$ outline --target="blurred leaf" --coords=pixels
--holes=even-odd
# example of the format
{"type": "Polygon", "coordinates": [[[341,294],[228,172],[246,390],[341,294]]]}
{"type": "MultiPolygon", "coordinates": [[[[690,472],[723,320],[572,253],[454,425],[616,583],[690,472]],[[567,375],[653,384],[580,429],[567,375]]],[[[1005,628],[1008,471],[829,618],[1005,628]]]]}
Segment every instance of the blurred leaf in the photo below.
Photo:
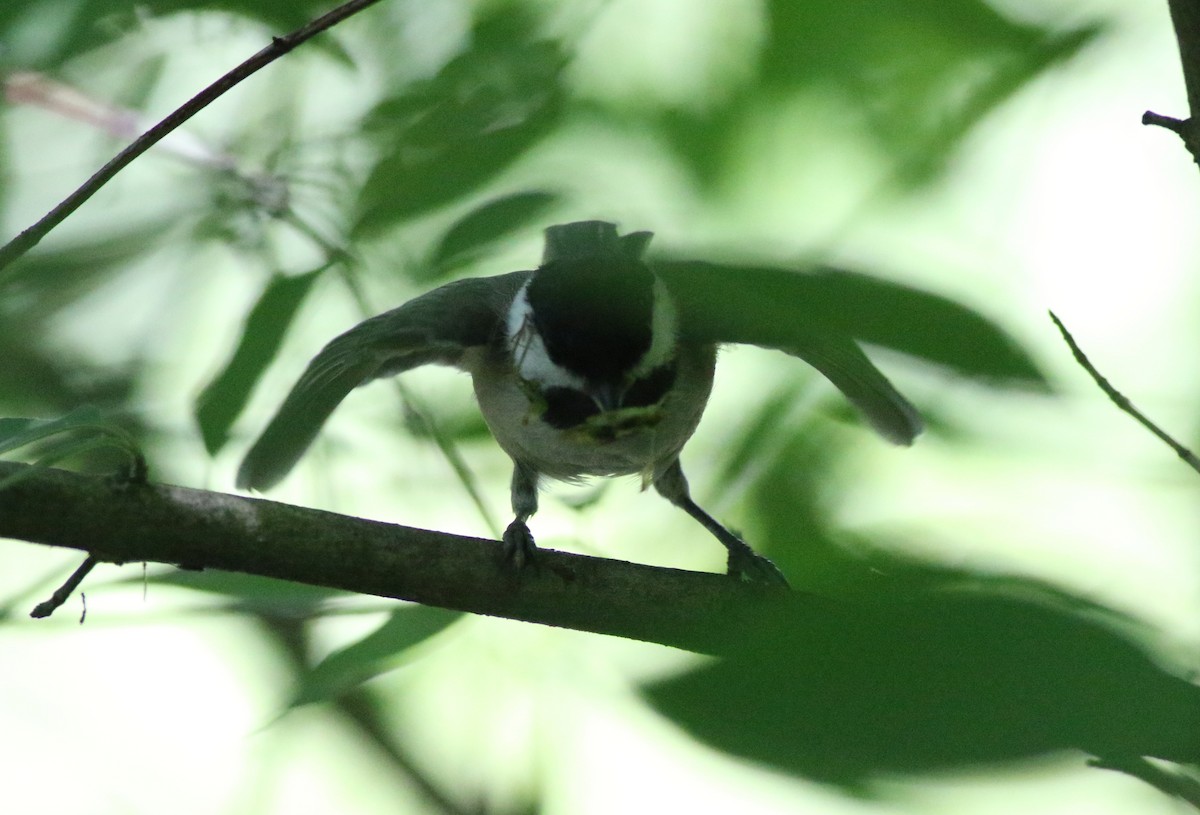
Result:
{"type": "MultiPolygon", "coordinates": [[[[12,117],[5,115],[0,116],[0,212],[7,212],[10,204],[9,196],[16,183],[13,158],[9,153],[9,146],[13,140],[8,128],[12,117]]],[[[0,103],[0,115],[4,112],[6,107],[0,103]]],[[[3,87],[3,79],[0,79],[0,91],[3,87]]],[[[3,283],[4,276],[0,274],[0,283],[3,283]]],[[[0,102],[4,101],[0,97],[0,102]]]]}
{"type": "MultiPolygon", "coordinates": [[[[735,434],[723,444],[720,456],[709,464],[715,472],[711,479],[717,503],[701,502],[719,515],[725,507],[737,504],[740,528],[755,550],[769,556],[785,575],[797,575],[797,587],[803,590],[819,590],[826,587],[829,555],[836,550],[829,527],[833,513],[820,505],[825,495],[824,486],[835,477],[833,468],[844,452],[844,443],[830,433],[825,418],[810,410],[799,414],[796,407],[803,403],[803,378],[798,376],[785,376],[782,383],[755,406],[754,414],[742,417],[733,428],[735,434]]],[[[834,403],[845,404],[839,397],[834,403]]]]}
{"type": "MultiPolygon", "coordinates": [[[[420,436],[434,441],[448,464],[454,472],[457,480],[471,500],[485,524],[495,537],[500,537],[500,527],[484,500],[473,471],[462,456],[453,437],[444,431],[439,421],[433,420],[431,412],[421,399],[399,379],[392,381],[404,404],[404,423],[407,428],[416,429],[420,436]]],[[[460,423],[453,431],[460,431],[464,426],[460,423]]],[[[472,425],[477,426],[482,420],[481,416],[472,425]]]]}
{"type": "Polygon", "coordinates": [[[462,617],[461,613],[429,606],[411,605],[397,609],[381,627],[357,642],[331,654],[301,678],[301,685],[288,707],[295,708],[308,704],[332,700],[372,678],[397,667],[408,657],[408,652],[462,617]]]}
{"type": "MultiPolygon", "coordinates": [[[[192,231],[196,243],[211,242],[223,244],[248,254],[266,255],[271,252],[272,238],[269,227],[281,220],[292,218],[293,190],[287,177],[269,172],[245,172],[231,170],[207,172],[199,177],[206,200],[198,210],[192,231]]],[[[268,140],[285,138],[283,115],[272,119],[270,132],[266,127],[247,128],[251,139],[268,140]]]]}
{"type": "Polygon", "coordinates": [[[135,63],[126,62],[131,70],[120,88],[116,90],[112,103],[119,108],[129,111],[145,110],[149,108],[154,93],[158,87],[168,67],[168,57],[165,53],[146,54],[135,63]]]}
{"type": "Polygon", "coordinates": [[[139,257],[159,246],[161,237],[170,227],[164,222],[139,224],[136,231],[110,233],[98,239],[65,245],[46,242],[0,271],[0,290],[5,295],[0,301],[0,315],[9,310],[8,303],[21,303],[21,312],[9,315],[11,319],[41,320],[93,290],[112,275],[125,269],[139,257]]]}
{"type": "MultiPolygon", "coordinates": [[[[177,570],[146,578],[146,583],[174,586],[224,597],[237,602],[240,607],[261,615],[275,618],[302,619],[317,613],[321,605],[334,598],[347,596],[346,592],[304,584],[252,575],[207,569],[203,571],[177,570]]],[[[127,582],[142,582],[142,577],[130,578],[127,582]]]]}
{"type": "Polygon", "coordinates": [[[914,4],[905,0],[878,0],[869,5],[826,0],[798,3],[787,0],[773,0],[769,5],[770,39],[764,54],[763,81],[777,89],[805,86],[836,89],[846,96],[851,110],[862,116],[870,132],[888,152],[898,159],[909,181],[925,180],[941,170],[957,143],[981,118],[1042,72],[1074,55],[1101,31],[1094,25],[1058,32],[1008,19],[982,0],[947,0],[934,4],[914,4]]]}
{"type": "Polygon", "coordinates": [[[469,399],[454,403],[440,402],[434,413],[436,421],[431,417],[428,405],[422,403],[419,408],[412,401],[414,395],[410,389],[404,389],[401,417],[404,434],[415,438],[436,441],[439,445],[442,441],[455,443],[472,442],[489,442],[493,437],[475,402],[469,399]]]}
{"type": "MultiPolygon", "coordinates": [[[[0,42],[18,45],[12,49],[0,49],[0,67],[49,70],[89,50],[99,47],[143,26],[145,18],[192,11],[224,11],[264,25],[276,36],[285,34],[333,8],[337,4],[322,0],[23,0],[19,2],[0,3],[0,42]]],[[[319,37],[312,44],[337,52],[336,44],[330,37],[319,37]]]]}
{"type": "Polygon", "coordinates": [[[108,422],[99,410],[89,405],[78,409],[65,416],[49,420],[26,418],[0,418],[0,455],[58,434],[79,430],[111,434],[115,436],[125,436],[124,431],[115,425],[108,422]]]}
{"type": "Polygon", "coordinates": [[[1159,664],[1132,636],[1136,629],[1126,620],[1031,582],[960,580],[919,592],[882,592],[853,604],[793,594],[758,612],[756,629],[741,620],[728,631],[729,656],[653,686],[646,694],[656,708],[698,738],[719,749],[797,775],[850,786],[890,773],[925,773],[1021,759],[1072,749],[1101,757],[1149,756],[1180,762],[1200,761],[1200,689],[1159,664]]]}
{"type": "Polygon", "coordinates": [[[982,0],[956,0],[916,4],[903,0],[885,0],[868,4],[820,0],[813,2],[773,0],[767,5],[767,33],[758,74],[723,106],[702,110],[659,111],[653,122],[701,184],[714,185],[722,180],[731,147],[739,143],[749,123],[797,99],[836,99],[845,116],[828,127],[860,126],[904,186],[930,182],[945,170],[965,136],[986,116],[1043,73],[1073,57],[1103,33],[1099,24],[1056,30],[1009,20],[982,0]]]}
{"type": "MultiPolygon", "coordinates": [[[[829,408],[818,411],[805,410],[790,419],[781,411],[778,427],[756,427],[757,422],[768,420],[778,409],[772,400],[747,430],[746,438],[761,445],[748,453],[755,458],[746,464],[750,480],[740,510],[748,542],[772,559],[799,591],[842,598],[870,598],[878,592],[928,591],[962,576],[926,562],[914,562],[895,555],[895,537],[885,532],[868,533],[848,531],[840,520],[845,461],[856,439],[837,429],[829,414],[850,407],[834,394],[828,395],[829,408]]],[[[727,446],[734,464],[743,459],[749,444],[736,441],[727,446]]],[[[784,387],[779,395],[785,399],[788,392],[784,387]]],[[[893,455],[904,456],[902,448],[893,455]]]]}
{"type": "Polygon", "coordinates": [[[98,449],[111,448],[121,451],[128,459],[131,472],[139,479],[145,479],[146,465],[136,441],[130,433],[112,421],[95,407],[85,405],[58,419],[46,420],[19,418],[0,418],[0,455],[24,447],[41,442],[33,466],[16,472],[0,481],[0,489],[7,487],[67,458],[81,455],[98,449]],[[55,439],[64,434],[70,434],[67,438],[55,439]]]}
{"type": "Polygon", "coordinates": [[[532,24],[524,15],[506,11],[484,19],[476,27],[470,48],[449,62],[433,79],[415,84],[377,106],[363,125],[380,139],[382,156],[364,183],[357,206],[358,216],[352,234],[357,237],[369,236],[419,214],[462,197],[483,185],[548,133],[557,120],[562,92],[560,75],[568,59],[557,43],[534,37],[532,24]]]}
{"type": "Polygon", "coordinates": [[[5,417],[0,419],[0,454],[8,452],[39,440],[56,432],[62,432],[61,429],[53,429],[55,425],[61,425],[64,420],[41,420],[30,418],[5,417]]]}
{"type": "Polygon", "coordinates": [[[655,261],[655,265],[675,294],[685,299],[685,311],[697,313],[716,326],[736,315],[755,313],[763,335],[791,335],[801,328],[819,334],[827,331],[898,351],[948,367],[961,374],[1001,383],[1048,389],[1048,383],[1029,355],[1001,328],[972,310],[941,296],[859,273],[828,269],[805,273],[775,268],[707,263],[696,261],[655,261]]]}
{"type": "MultiPolygon", "coordinates": [[[[836,513],[830,505],[830,483],[836,483],[838,466],[846,454],[848,441],[819,412],[809,411],[789,421],[781,412],[777,427],[764,424],[785,406],[771,399],[746,430],[742,441],[729,445],[730,457],[726,468],[750,465],[746,453],[756,456],[742,511],[748,540],[756,549],[768,555],[786,575],[794,575],[798,589],[806,591],[845,591],[845,584],[857,585],[871,582],[872,575],[864,574],[845,545],[853,541],[835,524],[836,513]]],[[[788,391],[784,388],[778,396],[786,398],[788,391]]],[[[835,404],[844,404],[844,399],[834,398],[835,404]]]]}
{"type": "Polygon", "coordinates": [[[5,411],[28,413],[64,413],[86,402],[111,411],[127,404],[143,363],[136,358],[117,363],[110,359],[93,359],[87,347],[76,349],[62,342],[55,318],[115,278],[160,245],[166,225],[141,223],[134,231],[113,232],[103,238],[66,244],[50,239],[0,272],[0,403],[5,411]]]}
{"type": "Polygon", "coordinates": [[[768,397],[760,403],[753,416],[743,416],[738,424],[739,437],[724,445],[722,462],[714,482],[724,486],[731,485],[747,475],[753,468],[760,467],[775,458],[778,453],[781,433],[789,430],[784,423],[800,397],[800,386],[794,381],[786,381],[782,386],[776,387],[768,397]]]}
{"type": "Polygon", "coordinates": [[[70,55],[78,53],[90,47],[88,40],[98,43],[99,34],[96,30],[96,15],[91,6],[96,0],[30,0],[28,2],[0,4],[0,41],[6,45],[0,52],[0,69],[13,70],[44,69],[57,66],[70,55]]]}
{"type": "Polygon", "coordinates": [[[195,414],[206,448],[210,455],[215,455],[228,440],[230,427],[241,413],[260,378],[277,353],[287,331],[315,281],[324,269],[294,276],[274,275],[247,318],[239,344],[223,370],[202,392],[196,402],[195,414]]]}
{"type": "Polygon", "coordinates": [[[609,479],[597,479],[581,490],[577,489],[556,496],[557,502],[576,512],[583,512],[598,504],[610,489],[613,482],[609,479]]]}
{"type": "Polygon", "coordinates": [[[543,216],[558,199],[557,194],[540,191],[527,191],[492,199],[477,207],[450,226],[433,252],[430,263],[430,274],[422,279],[429,281],[443,277],[456,268],[476,258],[485,252],[496,242],[526,227],[543,216]]]}
{"type": "Polygon", "coordinates": [[[101,365],[60,349],[49,347],[38,329],[29,327],[22,321],[12,323],[0,317],[0,357],[4,362],[0,367],[0,410],[12,413],[61,414],[82,403],[93,404],[111,409],[124,405],[132,392],[135,373],[132,366],[101,365]]]}

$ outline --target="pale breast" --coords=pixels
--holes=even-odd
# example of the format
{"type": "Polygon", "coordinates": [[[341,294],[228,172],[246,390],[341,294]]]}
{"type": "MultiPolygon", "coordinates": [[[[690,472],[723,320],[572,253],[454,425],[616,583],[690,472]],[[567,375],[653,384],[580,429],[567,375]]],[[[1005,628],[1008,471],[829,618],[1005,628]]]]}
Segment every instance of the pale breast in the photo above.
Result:
{"type": "Polygon", "coordinates": [[[529,465],[545,476],[568,480],[590,475],[601,476],[637,474],[655,475],[672,462],[695,430],[711,390],[716,351],[711,345],[687,350],[680,358],[675,386],[663,401],[653,426],[640,426],[604,440],[590,436],[577,429],[555,429],[541,420],[526,391],[514,374],[503,353],[495,350],[473,349],[460,365],[472,374],[475,391],[485,420],[500,446],[513,460],[529,465]]]}

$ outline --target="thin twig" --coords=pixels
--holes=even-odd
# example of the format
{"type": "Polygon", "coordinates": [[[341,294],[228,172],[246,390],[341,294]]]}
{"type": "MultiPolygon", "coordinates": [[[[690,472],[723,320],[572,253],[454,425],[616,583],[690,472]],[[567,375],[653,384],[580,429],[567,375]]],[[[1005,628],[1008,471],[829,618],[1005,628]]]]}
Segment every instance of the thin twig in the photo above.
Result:
{"type": "Polygon", "coordinates": [[[321,17],[282,37],[274,37],[270,44],[210,85],[141,135],[38,221],[0,248],[0,271],[33,248],[41,239],[76,210],[119,172],[148,149],[212,102],[245,79],[309,39],[380,0],[350,0],[321,17]]]}
{"type": "Polygon", "coordinates": [[[1164,115],[1151,111],[1146,111],[1143,115],[1141,121],[1143,125],[1157,126],[1175,133],[1183,142],[1186,148],[1193,156],[1194,161],[1200,162],[1200,134],[1197,129],[1196,120],[1192,118],[1182,120],[1174,117],[1164,115]]]}
{"type": "Polygon", "coordinates": [[[1088,373],[1100,388],[1117,407],[1132,417],[1148,430],[1171,448],[1185,463],[1200,473],[1200,461],[1194,453],[1163,430],[1133,406],[1129,399],[1118,391],[1108,381],[1094,366],[1079,347],[1070,333],[1053,311],[1049,311],[1049,315],[1068,345],[1075,359],[1088,373]]]}
{"type": "MultiPolygon", "coordinates": [[[[31,611],[30,616],[34,618],[44,618],[49,616],[66,602],[70,596],[99,561],[95,556],[89,554],[83,562],[71,575],[53,594],[49,599],[40,603],[31,611]]],[[[86,604],[80,620],[81,624],[86,614],[86,604]]]]}
{"type": "Polygon", "coordinates": [[[1143,115],[1141,122],[1145,125],[1162,127],[1175,133],[1185,139],[1188,126],[1188,121],[1146,110],[1143,115]]]}

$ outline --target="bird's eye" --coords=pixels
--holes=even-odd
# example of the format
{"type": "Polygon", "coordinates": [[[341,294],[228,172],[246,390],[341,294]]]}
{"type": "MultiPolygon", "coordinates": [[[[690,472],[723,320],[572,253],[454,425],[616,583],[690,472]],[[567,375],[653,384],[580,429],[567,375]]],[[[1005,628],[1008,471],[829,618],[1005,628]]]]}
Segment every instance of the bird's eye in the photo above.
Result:
{"type": "Polygon", "coordinates": [[[676,373],[674,365],[664,365],[655,369],[645,376],[634,381],[626,390],[621,401],[621,407],[650,407],[658,404],[662,401],[674,382],[676,373]]]}
{"type": "Polygon", "coordinates": [[[600,410],[596,403],[587,395],[577,389],[562,387],[549,387],[542,394],[547,407],[542,416],[543,420],[552,427],[559,429],[571,428],[582,424],[590,417],[598,414],[600,410]]]}

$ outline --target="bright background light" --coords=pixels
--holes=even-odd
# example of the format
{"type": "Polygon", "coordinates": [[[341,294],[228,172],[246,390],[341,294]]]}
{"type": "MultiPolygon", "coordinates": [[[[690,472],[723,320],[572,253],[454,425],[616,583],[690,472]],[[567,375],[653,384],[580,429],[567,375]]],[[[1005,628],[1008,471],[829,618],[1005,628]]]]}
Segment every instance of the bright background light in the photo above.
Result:
{"type": "MultiPolygon", "coordinates": [[[[881,353],[878,358],[903,390],[970,436],[967,441],[934,433],[902,452],[851,429],[854,452],[839,470],[829,509],[848,530],[868,531],[897,551],[986,572],[1036,575],[1148,621],[1173,653],[1192,664],[1200,638],[1200,573],[1195,474],[1108,402],[1072,360],[1045,312],[1055,309],[1097,366],[1144,411],[1187,443],[1197,438],[1200,372],[1195,365],[1200,177],[1175,136],[1139,123],[1145,108],[1183,117],[1186,106],[1166,4],[1078,1],[1054,9],[1064,25],[1101,18],[1109,29],[1077,57],[1037,80],[973,131],[945,178],[921,194],[902,194],[837,97],[790,99],[750,115],[711,197],[700,201],[689,177],[651,136],[581,120],[517,164],[506,180],[569,183],[576,197],[564,217],[602,217],[656,232],[660,245],[705,253],[753,243],[766,261],[817,256],[857,264],[954,297],[998,321],[1029,347],[1062,392],[1057,398],[992,390],[881,353]]],[[[137,567],[101,567],[87,583],[87,625],[75,600],[46,622],[22,617],[78,561],[78,555],[11,542],[0,546],[0,598],[18,598],[0,629],[3,808],[16,813],[437,812],[338,716],[319,704],[283,714],[293,691],[286,656],[256,625],[189,591],[140,583],[137,567]]],[[[1079,757],[1053,757],[1028,765],[880,782],[878,797],[857,798],[734,761],[696,743],[639,702],[636,683],[685,669],[699,658],[649,645],[473,617],[426,643],[411,661],[371,682],[422,768],[469,804],[478,788],[510,807],[539,790],[547,813],[663,812],[994,813],[1121,815],[1178,812],[1175,803],[1126,777],[1087,768],[1079,757]]],[[[226,247],[180,250],[204,191],[188,185],[194,171],[161,151],[142,158],[49,240],[67,244],[124,224],[165,217],[179,235],[63,312],[53,334],[64,352],[115,365],[147,358],[153,370],[137,401],[160,433],[162,480],[230,490],[243,438],[209,462],[190,416],[195,396],[226,360],[243,316],[262,286],[226,247]]],[[[759,3],[658,1],[565,4],[556,24],[583,33],[570,77],[580,97],[635,111],[668,103],[696,112],[738,93],[766,25],[759,3]]],[[[395,395],[377,384],[348,398],[307,461],[271,498],[477,536],[490,534],[433,444],[397,433],[395,395]]],[[[151,21],[102,52],[83,56],[61,80],[97,98],[120,98],[142,58],[165,56],[164,75],[143,107],[150,121],[259,47],[263,33],[228,16],[203,14],[151,21]]],[[[534,528],[543,545],[679,567],[720,570],[722,554],[658,498],[622,481],[582,513],[565,505],[580,489],[552,488],[534,528]]],[[[370,63],[353,70],[328,53],[303,49],[244,85],[185,128],[208,145],[233,143],[248,119],[276,111],[274,92],[302,85],[299,132],[333,134],[358,119],[391,68],[370,63]]],[[[35,106],[5,108],[3,236],[25,228],[116,151],[115,140],[35,106]]],[[[746,397],[797,376],[801,363],[750,348],[724,354],[713,403],[683,462],[718,459],[747,413],[746,397]]],[[[249,438],[320,344],[359,318],[345,294],[322,281],[237,430],[249,438]]],[[[460,42],[469,19],[464,3],[392,3],[388,14],[411,14],[408,71],[435,65],[460,42]]],[[[314,648],[329,653],[372,630],[393,604],[348,598],[314,629],[314,648]]],[[[469,420],[474,409],[465,376],[424,370],[404,379],[442,421],[469,420]]],[[[494,518],[506,519],[508,463],[492,443],[463,446],[494,518]]],[[[532,229],[471,270],[494,274],[536,263],[539,235],[532,229]]],[[[701,501],[740,522],[738,500],[702,470],[693,479],[701,501]]],[[[416,292],[400,276],[368,280],[368,295],[380,310],[416,292]]],[[[284,267],[299,270],[313,249],[294,239],[277,247],[284,267]]],[[[411,263],[403,248],[366,246],[367,264],[411,263]]],[[[347,40],[370,35],[366,14],[346,25],[347,40]]],[[[1044,18],[1043,5],[1004,3],[1013,14],[1044,18]]]]}

